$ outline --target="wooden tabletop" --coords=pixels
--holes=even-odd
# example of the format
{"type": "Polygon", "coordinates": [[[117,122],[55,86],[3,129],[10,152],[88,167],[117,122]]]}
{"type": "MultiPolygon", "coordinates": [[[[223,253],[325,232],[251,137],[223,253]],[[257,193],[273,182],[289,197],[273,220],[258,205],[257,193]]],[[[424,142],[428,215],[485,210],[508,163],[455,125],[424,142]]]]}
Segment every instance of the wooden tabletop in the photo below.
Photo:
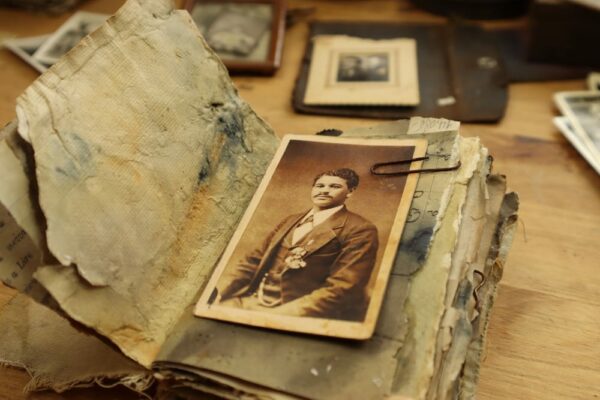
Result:
{"type": "MultiPolygon", "coordinates": [[[[464,124],[460,132],[466,136],[479,136],[495,158],[494,170],[507,176],[510,188],[519,193],[521,200],[520,223],[500,286],[488,334],[487,354],[482,367],[478,399],[600,399],[600,178],[554,127],[551,120],[557,113],[552,103],[552,94],[558,91],[584,89],[584,80],[512,84],[509,89],[509,100],[506,115],[499,124],[464,124]]],[[[234,77],[242,97],[282,135],[288,133],[310,134],[328,127],[342,129],[377,124],[376,120],[297,115],[291,108],[291,94],[308,34],[306,21],[302,21],[287,29],[282,66],[274,77],[234,77]]],[[[310,18],[324,20],[378,20],[444,22],[442,18],[427,14],[404,2],[384,0],[326,1],[292,0],[289,7],[315,7],[316,11],[310,18]]],[[[39,74],[7,50],[0,50],[0,125],[9,122],[15,115],[15,99],[39,74]]],[[[31,36],[53,32],[70,14],[53,17],[0,8],[0,36],[31,36]]],[[[21,391],[28,379],[26,372],[0,367],[0,400],[25,398],[21,391]]],[[[123,391],[89,389],[73,391],[67,394],[42,393],[33,395],[29,399],[101,399],[136,398],[123,391]]],[[[80,9],[112,14],[122,2],[118,0],[87,0],[80,9]]],[[[0,306],[8,301],[15,292],[0,285],[0,306]]]]}

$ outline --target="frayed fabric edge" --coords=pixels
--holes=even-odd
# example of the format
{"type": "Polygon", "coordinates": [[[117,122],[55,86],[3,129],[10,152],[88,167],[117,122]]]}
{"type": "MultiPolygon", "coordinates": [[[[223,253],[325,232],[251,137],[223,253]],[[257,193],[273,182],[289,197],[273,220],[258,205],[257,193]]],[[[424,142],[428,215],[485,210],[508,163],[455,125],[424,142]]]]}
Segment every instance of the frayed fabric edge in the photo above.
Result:
{"type": "Polygon", "coordinates": [[[36,375],[35,371],[31,369],[26,365],[21,363],[0,359],[0,366],[14,368],[24,370],[31,378],[29,382],[23,387],[23,392],[27,394],[32,392],[50,390],[61,393],[77,388],[87,388],[97,386],[101,388],[113,388],[118,386],[122,386],[139,394],[145,398],[150,400],[153,398],[145,392],[152,387],[155,381],[153,375],[149,372],[146,374],[142,373],[132,374],[109,374],[101,376],[95,376],[72,380],[64,382],[60,382],[43,375],[36,375]]]}

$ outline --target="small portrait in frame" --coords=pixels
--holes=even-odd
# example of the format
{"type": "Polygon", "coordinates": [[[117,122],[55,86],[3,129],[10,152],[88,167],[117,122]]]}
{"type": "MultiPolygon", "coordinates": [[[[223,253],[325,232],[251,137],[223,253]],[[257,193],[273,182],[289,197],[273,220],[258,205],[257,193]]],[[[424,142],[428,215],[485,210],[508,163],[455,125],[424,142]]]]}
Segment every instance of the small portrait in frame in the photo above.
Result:
{"type": "Polygon", "coordinates": [[[366,82],[389,81],[389,53],[342,53],[340,55],[337,70],[337,82],[366,82]]]}
{"type": "Polygon", "coordinates": [[[251,72],[267,74],[273,74],[280,64],[285,19],[285,7],[282,0],[234,0],[230,1],[200,0],[187,0],[186,7],[208,44],[218,55],[231,72],[251,72]]]}
{"type": "Polygon", "coordinates": [[[306,105],[414,106],[419,104],[419,90],[416,41],[411,38],[369,39],[339,35],[322,35],[313,38],[313,47],[308,79],[304,100],[306,105]]]}
{"type": "Polygon", "coordinates": [[[32,57],[43,64],[52,65],[79,43],[82,39],[100,26],[108,17],[108,15],[81,11],[76,13],[70,18],[49,38],[36,50],[32,57]]]}

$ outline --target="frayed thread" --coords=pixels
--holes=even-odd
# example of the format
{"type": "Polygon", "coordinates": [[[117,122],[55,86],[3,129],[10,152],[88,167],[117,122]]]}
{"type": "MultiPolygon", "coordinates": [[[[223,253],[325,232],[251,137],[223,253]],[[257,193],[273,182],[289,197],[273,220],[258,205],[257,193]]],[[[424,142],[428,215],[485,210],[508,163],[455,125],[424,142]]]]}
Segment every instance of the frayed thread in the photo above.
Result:
{"type": "Polygon", "coordinates": [[[62,393],[71,389],[78,388],[87,388],[95,386],[106,388],[112,388],[118,386],[123,386],[139,394],[145,398],[151,400],[151,396],[144,392],[154,385],[155,380],[151,373],[128,374],[120,375],[119,374],[85,378],[72,380],[67,382],[58,382],[43,375],[37,373],[24,364],[16,362],[0,359],[0,366],[20,369],[26,371],[31,378],[24,388],[23,393],[28,394],[32,392],[46,390],[52,390],[58,393],[62,393]]]}

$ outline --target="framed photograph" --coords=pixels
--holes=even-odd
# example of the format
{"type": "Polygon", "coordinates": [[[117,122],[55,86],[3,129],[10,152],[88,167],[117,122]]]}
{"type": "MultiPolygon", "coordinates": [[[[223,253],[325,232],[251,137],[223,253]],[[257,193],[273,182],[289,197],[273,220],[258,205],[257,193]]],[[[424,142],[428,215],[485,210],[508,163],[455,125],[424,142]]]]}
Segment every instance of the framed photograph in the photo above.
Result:
{"type": "Polygon", "coordinates": [[[4,46],[10,50],[32,67],[41,73],[45,72],[51,65],[51,64],[44,63],[37,60],[32,55],[49,39],[50,35],[43,35],[41,36],[29,37],[25,38],[9,39],[4,41],[4,46]]]}
{"type": "Polygon", "coordinates": [[[417,105],[419,101],[419,93],[416,48],[416,40],[407,38],[378,40],[358,38],[340,35],[328,35],[314,37],[313,51],[304,103],[310,105],[417,105]]]}
{"type": "MultiPolygon", "coordinates": [[[[372,335],[418,177],[414,174],[399,176],[375,176],[369,170],[376,163],[424,156],[427,144],[425,139],[405,140],[346,139],[326,137],[288,135],[284,139],[238,227],[196,306],[194,315],[210,318],[275,329],[355,339],[367,339],[372,335]]],[[[411,162],[410,169],[419,168],[421,162],[411,162]]]]}
{"type": "Polygon", "coordinates": [[[186,8],[209,45],[218,55],[231,72],[251,72],[267,74],[273,74],[280,65],[285,25],[285,4],[283,0],[234,0],[230,1],[202,0],[187,0],[186,8]]]}
{"type": "Polygon", "coordinates": [[[32,56],[41,63],[52,65],[65,54],[79,43],[80,40],[99,27],[108,17],[108,15],[88,12],[79,11],[66,21],[32,56]]]}

